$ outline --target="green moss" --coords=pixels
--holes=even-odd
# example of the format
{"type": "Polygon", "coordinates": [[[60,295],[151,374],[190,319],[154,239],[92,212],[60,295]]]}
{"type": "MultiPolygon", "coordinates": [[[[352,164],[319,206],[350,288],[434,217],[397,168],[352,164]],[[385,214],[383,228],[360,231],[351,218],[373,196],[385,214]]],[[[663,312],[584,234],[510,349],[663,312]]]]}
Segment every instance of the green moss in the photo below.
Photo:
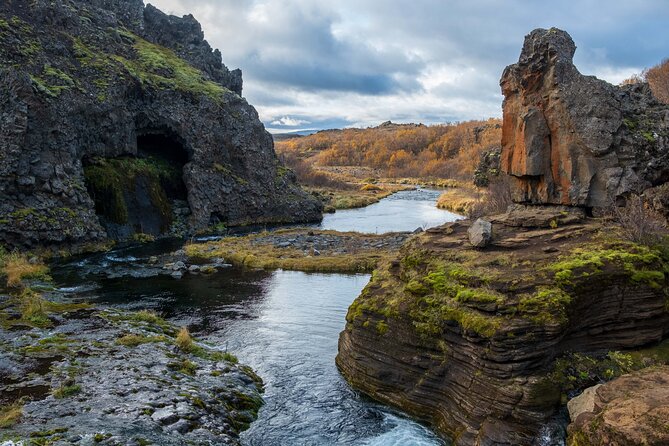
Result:
{"type": "Polygon", "coordinates": [[[30,75],[31,79],[37,90],[47,95],[54,98],[58,97],[63,91],[68,90],[71,86],[54,85],[50,85],[47,81],[40,77],[35,75],[30,75]]]}
{"type": "Polygon", "coordinates": [[[164,230],[168,228],[171,223],[171,209],[169,201],[165,193],[165,187],[178,188],[181,181],[181,171],[163,159],[155,157],[139,158],[96,159],[89,165],[84,167],[84,175],[96,205],[97,212],[116,224],[127,224],[129,216],[124,192],[134,190],[138,176],[146,178],[149,184],[149,193],[152,204],[158,209],[164,220],[164,230]]]}
{"type": "Polygon", "coordinates": [[[67,87],[71,87],[75,85],[75,81],[67,74],[60,70],[54,67],[46,66],[44,69],[43,74],[48,77],[52,78],[61,82],[61,85],[67,87]]]}
{"type": "Polygon", "coordinates": [[[107,439],[112,437],[112,434],[110,433],[96,433],[93,437],[93,439],[95,443],[99,443],[107,439]]]}
{"type": "Polygon", "coordinates": [[[149,336],[143,335],[129,334],[121,337],[116,340],[116,343],[124,346],[131,347],[135,347],[144,344],[148,343],[165,342],[166,338],[163,336],[149,336]]]}
{"type": "Polygon", "coordinates": [[[67,398],[75,395],[81,392],[82,389],[80,385],[76,384],[71,385],[62,385],[54,390],[53,393],[54,398],[59,399],[67,398]]]}
{"type": "Polygon", "coordinates": [[[154,242],[156,238],[153,235],[149,234],[139,233],[135,233],[137,234],[133,234],[132,239],[133,241],[144,244],[154,242]]]}
{"type": "Polygon", "coordinates": [[[385,321],[378,321],[376,325],[376,329],[378,333],[382,335],[386,333],[387,332],[389,327],[385,321]]]}
{"type": "Polygon", "coordinates": [[[521,296],[518,307],[518,310],[523,314],[529,315],[530,319],[539,324],[544,324],[552,321],[556,321],[560,323],[566,322],[567,318],[567,309],[571,301],[571,296],[562,289],[556,287],[554,288],[544,288],[531,295],[521,296]]]}
{"type": "Polygon", "coordinates": [[[416,295],[421,296],[428,294],[431,290],[423,284],[423,283],[415,279],[410,280],[405,287],[405,291],[416,295]]]}
{"type": "Polygon", "coordinates": [[[168,364],[168,367],[173,368],[184,374],[192,376],[196,375],[195,374],[197,369],[197,365],[188,359],[185,359],[180,362],[168,364]]]}
{"type": "Polygon", "coordinates": [[[504,298],[502,295],[494,291],[481,288],[475,289],[467,288],[463,288],[456,291],[455,299],[459,302],[499,303],[503,302],[504,298]]]}
{"type": "Polygon", "coordinates": [[[605,265],[610,264],[622,266],[625,273],[636,282],[643,282],[653,286],[658,286],[658,282],[663,282],[665,277],[664,272],[653,268],[664,268],[664,262],[661,252],[656,249],[632,243],[622,243],[610,248],[583,248],[577,249],[557,262],[548,266],[548,270],[553,272],[556,281],[562,285],[571,284],[572,280],[602,273],[605,265]]]}
{"type": "Polygon", "coordinates": [[[502,318],[492,316],[484,315],[475,310],[470,309],[458,306],[448,299],[433,296],[429,296],[420,300],[411,312],[415,327],[420,334],[427,336],[432,336],[441,334],[444,328],[444,322],[451,321],[458,323],[464,331],[473,332],[485,338],[490,338],[495,334],[502,324],[502,318]]]}
{"type": "Polygon", "coordinates": [[[653,142],[655,142],[656,138],[654,133],[649,131],[642,131],[641,134],[645,140],[652,143],[653,142]]]}
{"type": "Polygon", "coordinates": [[[126,31],[118,31],[121,35],[135,42],[133,46],[136,52],[137,59],[130,59],[117,55],[111,57],[122,64],[131,75],[136,78],[144,85],[159,89],[172,89],[208,97],[218,102],[222,102],[224,95],[230,91],[219,84],[207,79],[203,73],[189,64],[169,49],[149,42],[140,37],[126,31]]]}
{"type": "Polygon", "coordinates": [[[247,185],[248,181],[234,173],[234,172],[227,167],[219,163],[214,163],[214,169],[218,172],[222,173],[231,178],[236,182],[242,185],[247,185]]]}
{"type": "Polygon", "coordinates": [[[69,429],[65,427],[61,427],[63,428],[56,428],[44,431],[34,431],[29,434],[30,439],[31,438],[39,438],[50,437],[55,435],[64,433],[68,432],[69,429]]]}

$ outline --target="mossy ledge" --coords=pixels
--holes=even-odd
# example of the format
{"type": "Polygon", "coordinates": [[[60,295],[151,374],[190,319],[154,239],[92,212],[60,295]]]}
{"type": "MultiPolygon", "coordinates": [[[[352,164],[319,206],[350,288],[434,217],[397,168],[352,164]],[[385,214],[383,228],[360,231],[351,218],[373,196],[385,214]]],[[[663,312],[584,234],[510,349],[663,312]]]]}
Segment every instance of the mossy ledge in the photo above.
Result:
{"type": "MultiPolygon", "coordinates": [[[[623,352],[658,343],[669,334],[668,276],[669,260],[665,247],[649,247],[621,241],[610,222],[588,219],[552,227],[520,228],[509,226],[500,219],[493,224],[494,242],[483,250],[473,248],[467,238],[468,221],[451,223],[411,238],[401,250],[398,258],[383,262],[374,272],[371,281],[348,310],[346,328],[340,335],[337,365],[347,380],[357,389],[429,423],[458,445],[487,444],[531,445],[541,427],[573,393],[592,384],[593,379],[610,379],[630,370],[623,352]],[[577,361],[585,355],[601,366],[585,371],[577,361]]],[[[638,360],[634,364],[649,364],[648,360],[638,360]]]]}

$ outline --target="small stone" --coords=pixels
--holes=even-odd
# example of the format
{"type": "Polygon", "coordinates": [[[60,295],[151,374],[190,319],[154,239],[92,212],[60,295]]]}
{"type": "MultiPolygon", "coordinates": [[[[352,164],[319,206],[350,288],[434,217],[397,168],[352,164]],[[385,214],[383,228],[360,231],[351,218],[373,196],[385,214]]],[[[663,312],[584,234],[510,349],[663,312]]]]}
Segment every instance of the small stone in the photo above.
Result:
{"type": "Polygon", "coordinates": [[[152,256],[148,259],[147,263],[150,264],[157,264],[158,262],[158,257],[156,256],[152,256]]]}
{"type": "Polygon", "coordinates": [[[191,424],[188,420],[182,419],[180,419],[180,420],[176,422],[165,428],[166,431],[171,432],[177,432],[181,434],[185,434],[186,433],[190,430],[191,424]]]}
{"type": "Polygon", "coordinates": [[[151,416],[154,421],[159,423],[163,425],[169,425],[175,423],[178,419],[177,415],[172,407],[166,407],[155,411],[151,416]]]}
{"type": "Polygon", "coordinates": [[[319,250],[315,249],[313,249],[313,256],[320,256],[321,254],[319,250]]]}
{"type": "Polygon", "coordinates": [[[171,278],[172,277],[176,279],[181,279],[183,277],[183,273],[180,271],[175,271],[171,274],[171,278]]]}
{"type": "Polygon", "coordinates": [[[482,248],[488,245],[492,239],[492,224],[489,222],[480,218],[474,222],[468,230],[469,239],[471,244],[475,247],[482,248]]]}
{"type": "Polygon", "coordinates": [[[191,265],[188,269],[189,272],[196,272],[200,271],[200,267],[197,265],[191,265]]]}
{"type": "Polygon", "coordinates": [[[181,261],[177,261],[173,266],[172,269],[175,271],[185,270],[186,268],[186,267],[185,263],[181,261]]]}

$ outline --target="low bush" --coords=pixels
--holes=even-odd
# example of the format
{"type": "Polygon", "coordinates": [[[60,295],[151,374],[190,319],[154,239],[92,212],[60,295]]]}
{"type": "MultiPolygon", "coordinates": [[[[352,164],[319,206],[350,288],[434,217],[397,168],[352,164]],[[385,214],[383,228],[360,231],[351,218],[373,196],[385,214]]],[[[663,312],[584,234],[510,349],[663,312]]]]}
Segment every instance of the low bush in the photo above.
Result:
{"type": "Polygon", "coordinates": [[[621,225],[623,237],[628,240],[633,242],[650,246],[654,246],[660,243],[668,234],[667,227],[667,223],[664,217],[656,211],[652,209],[642,196],[636,195],[631,195],[626,201],[623,207],[612,205],[611,210],[612,217],[621,225]]]}

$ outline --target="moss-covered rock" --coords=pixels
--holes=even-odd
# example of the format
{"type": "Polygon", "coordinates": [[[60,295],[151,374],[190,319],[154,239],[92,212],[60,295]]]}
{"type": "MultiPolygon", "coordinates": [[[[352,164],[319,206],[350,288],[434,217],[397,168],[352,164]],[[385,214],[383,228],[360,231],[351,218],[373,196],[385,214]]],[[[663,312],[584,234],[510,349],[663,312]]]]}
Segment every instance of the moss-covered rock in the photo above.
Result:
{"type": "Polygon", "coordinates": [[[341,333],[337,363],[344,376],[356,387],[375,398],[398,407],[430,423],[458,444],[532,444],[540,428],[567,397],[599,380],[608,380],[631,370],[622,351],[657,342],[669,334],[669,314],[667,304],[669,258],[662,247],[650,247],[620,240],[611,224],[590,218],[550,227],[521,228],[500,223],[505,219],[495,219],[492,245],[480,251],[472,247],[467,238],[468,222],[455,222],[414,237],[402,248],[399,259],[384,262],[374,273],[371,281],[348,310],[346,330],[341,333]]]}
{"type": "Polygon", "coordinates": [[[284,169],[274,153],[272,138],[265,130],[254,108],[242,98],[241,72],[223,66],[220,55],[204,39],[200,25],[191,15],[181,18],[169,16],[139,0],[76,0],[64,2],[18,0],[0,3],[0,161],[0,242],[21,248],[48,245],[60,249],[132,236],[132,232],[162,233],[173,213],[188,217],[179,222],[180,233],[192,233],[218,223],[232,225],[319,220],[323,205],[298,187],[293,173],[284,169]],[[160,192],[154,175],[127,165],[129,159],[147,159],[146,146],[153,144],[152,151],[168,160],[178,160],[178,176],[186,191],[178,206],[167,203],[160,192]],[[132,212],[133,190],[146,189],[148,198],[157,215],[144,222],[132,212]],[[53,209],[71,209],[72,214],[51,215],[53,209]],[[31,208],[31,216],[13,215],[31,208]],[[112,223],[130,225],[126,229],[108,225],[112,223]],[[144,223],[157,230],[144,230],[144,223]]]}

